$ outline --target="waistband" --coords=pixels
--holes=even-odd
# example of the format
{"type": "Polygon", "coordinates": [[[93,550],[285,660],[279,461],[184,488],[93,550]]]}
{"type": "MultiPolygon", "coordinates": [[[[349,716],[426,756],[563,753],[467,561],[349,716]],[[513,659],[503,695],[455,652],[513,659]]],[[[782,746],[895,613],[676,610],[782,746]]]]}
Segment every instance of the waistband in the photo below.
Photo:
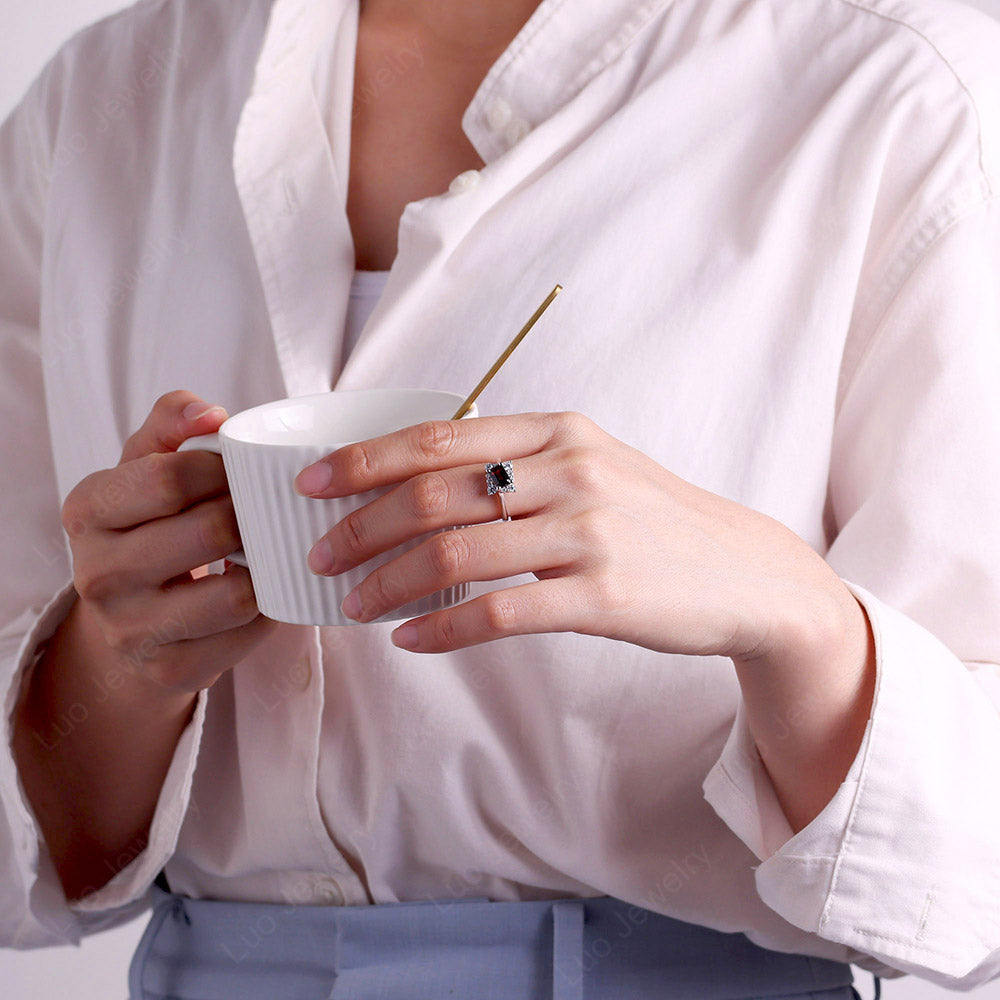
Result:
{"type": "Polygon", "coordinates": [[[153,886],[153,914],[130,965],[130,1000],[424,1000],[647,1000],[761,1000],[765,998],[852,998],[850,966],[810,956],[782,954],[757,947],[742,934],[727,934],[669,918],[609,897],[532,902],[450,900],[345,907],[297,906],[190,899],[153,886]]]}

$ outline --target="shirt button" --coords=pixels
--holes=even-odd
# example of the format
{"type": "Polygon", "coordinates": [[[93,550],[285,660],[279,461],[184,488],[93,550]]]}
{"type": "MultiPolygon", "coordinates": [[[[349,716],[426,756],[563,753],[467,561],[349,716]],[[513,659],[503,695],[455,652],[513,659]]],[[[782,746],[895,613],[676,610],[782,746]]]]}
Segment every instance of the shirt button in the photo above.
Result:
{"type": "Polygon", "coordinates": [[[324,905],[339,906],[344,905],[345,897],[338,883],[327,875],[316,880],[314,887],[314,897],[315,901],[324,905]]]}
{"type": "Polygon", "coordinates": [[[506,127],[505,134],[507,140],[511,146],[515,145],[525,138],[531,131],[530,127],[527,122],[519,118],[513,118],[506,127]]]}
{"type": "Polygon", "coordinates": [[[472,169],[464,172],[454,178],[449,186],[449,192],[455,194],[459,194],[467,192],[475,188],[478,184],[480,179],[480,171],[472,169]]]}
{"type": "Polygon", "coordinates": [[[498,98],[491,102],[486,110],[486,118],[488,126],[495,131],[499,131],[505,128],[511,120],[513,116],[511,105],[507,101],[498,98]]]}

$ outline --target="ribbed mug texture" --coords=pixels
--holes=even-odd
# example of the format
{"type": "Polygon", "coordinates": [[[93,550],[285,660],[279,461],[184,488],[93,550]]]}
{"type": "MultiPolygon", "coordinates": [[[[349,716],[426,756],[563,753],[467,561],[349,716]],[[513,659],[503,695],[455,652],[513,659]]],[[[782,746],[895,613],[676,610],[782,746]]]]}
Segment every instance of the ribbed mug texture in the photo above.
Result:
{"type": "MultiPolygon", "coordinates": [[[[269,618],[295,624],[322,625],[348,625],[357,623],[343,616],[339,607],[349,592],[377,567],[420,543],[427,535],[421,536],[336,577],[320,577],[311,573],[305,560],[312,545],[353,509],[388,491],[384,488],[352,497],[320,500],[299,496],[291,485],[300,470],[325,456],[329,450],[307,446],[269,446],[223,438],[222,451],[245,553],[248,560],[259,610],[269,618]]],[[[427,596],[384,615],[377,621],[395,621],[432,612],[468,598],[468,583],[427,596]]]]}

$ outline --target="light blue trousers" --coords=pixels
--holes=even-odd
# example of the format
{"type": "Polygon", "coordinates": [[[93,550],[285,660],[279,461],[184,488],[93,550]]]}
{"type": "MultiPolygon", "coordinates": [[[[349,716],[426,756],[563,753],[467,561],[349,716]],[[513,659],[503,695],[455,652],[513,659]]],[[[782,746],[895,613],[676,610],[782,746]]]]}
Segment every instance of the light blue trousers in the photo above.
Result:
{"type": "Polygon", "coordinates": [[[153,914],[132,961],[129,978],[131,1000],[599,1000],[760,1000],[764,998],[847,1000],[854,996],[850,966],[808,956],[788,955],[759,948],[741,934],[725,934],[665,917],[611,898],[512,903],[460,900],[349,907],[238,903],[190,899],[153,888],[153,914]]]}

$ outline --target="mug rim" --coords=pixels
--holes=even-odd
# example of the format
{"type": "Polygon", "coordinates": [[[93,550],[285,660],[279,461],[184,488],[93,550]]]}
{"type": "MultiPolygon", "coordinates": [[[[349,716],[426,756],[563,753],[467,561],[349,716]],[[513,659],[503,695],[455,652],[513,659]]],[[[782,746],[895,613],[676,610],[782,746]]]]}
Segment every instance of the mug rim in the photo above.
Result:
{"type": "MultiPolygon", "coordinates": [[[[220,441],[225,440],[234,444],[250,444],[257,448],[280,449],[318,447],[339,447],[353,442],[310,443],[249,440],[232,434],[243,418],[249,418],[293,404],[302,405],[318,404],[336,397],[341,398],[353,395],[372,395],[404,397],[410,395],[437,396],[443,400],[447,399],[455,402],[455,409],[466,399],[462,394],[446,390],[422,387],[362,387],[309,394],[268,401],[242,410],[226,419],[217,431],[220,441]]],[[[474,403],[463,419],[478,415],[477,407],[474,403]]]]}

